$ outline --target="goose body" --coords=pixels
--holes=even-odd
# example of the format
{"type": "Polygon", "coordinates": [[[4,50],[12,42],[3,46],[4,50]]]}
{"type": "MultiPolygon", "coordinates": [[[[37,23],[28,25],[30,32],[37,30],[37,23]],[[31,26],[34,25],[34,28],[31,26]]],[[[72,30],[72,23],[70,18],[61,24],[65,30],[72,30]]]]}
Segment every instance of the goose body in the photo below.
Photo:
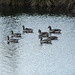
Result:
{"type": "Polygon", "coordinates": [[[47,37],[47,34],[43,35],[39,34],[38,37],[41,38],[43,37],[47,37]]]}
{"type": "Polygon", "coordinates": [[[11,32],[11,36],[14,37],[21,37],[21,33],[14,33],[12,29],[11,32]]]}
{"type": "Polygon", "coordinates": [[[60,33],[61,30],[59,29],[52,29],[51,26],[48,26],[50,34],[51,33],[60,33]]]}
{"type": "Polygon", "coordinates": [[[43,39],[43,41],[41,37],[40,40],[41,45],[42,43],[51,44],[51,39],[43,39]]]}
{"type": "Polygon", "coordinates": [[[28,33],[33,33],[33,29],[29,28],[25,28],[24,24],[22,27],[23,27],[23,32],[28,33]]]}
{"type": "Polygon", "coordinates": [[[9,39],[9,36],[7,36],[7,41],[8,45],[10,42],[17,43],[18,43],[18,40],[20,39],[9,39]]]}
{"type": "Polygon", "coordinates": [[[57,36],[49,36],[48,39],[55,40],[59,39],[58,38],[57,36]]]}
{"type": "Polygon", "coordinates": [[[40,28],[38,31],[39,35],[39,38],[43,37],[47,37],[48,33],[49,32],[41,32],[40,28]]]}

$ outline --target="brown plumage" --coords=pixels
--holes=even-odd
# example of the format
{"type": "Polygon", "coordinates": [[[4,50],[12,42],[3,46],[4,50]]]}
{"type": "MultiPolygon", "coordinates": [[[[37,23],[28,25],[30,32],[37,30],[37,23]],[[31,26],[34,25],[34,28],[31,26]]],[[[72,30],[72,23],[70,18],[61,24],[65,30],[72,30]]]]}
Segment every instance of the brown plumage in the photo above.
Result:
{"type": "Polygon", "coordinates": [[[41,32],[40,28],[38,31],[39,35],[39,38],[43,37],[47,37],[48,33],[49,32],[41,32]]]}
{"type": "Polygon", "coordinates": [[[48,26],[50,34],[51,33],[60,33],[61,30],[59,29],[52,29],[51,26],[48,26]]]}
{"type": "Polygon", "coordinates": [[[33,33],[33,29],[29,28],[25,28],[24,24],[22,27],[23,27],[23,32],[28,33],[33,33]]]}
{"type": "Polygon", "coordinates": [[[7,36],[7,41],[8,45],[10,42],[17,43],[18,43],[18,40],[20,39],[9,39],[9,36],[7,36]]]}
{"type": "Polygon", "coordinates": [[[14,37],[21,37],[21,33],[14,33],[12,29],[11,32],[11,36],[14,37]]]}

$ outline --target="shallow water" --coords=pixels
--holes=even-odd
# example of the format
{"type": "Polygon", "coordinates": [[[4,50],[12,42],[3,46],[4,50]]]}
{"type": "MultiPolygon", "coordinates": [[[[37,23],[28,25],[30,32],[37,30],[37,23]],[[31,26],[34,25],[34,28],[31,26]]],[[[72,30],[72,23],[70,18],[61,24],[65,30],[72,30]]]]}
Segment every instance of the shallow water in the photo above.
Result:
{"type": "Polygon", "coordinates": [[[59,16],[55,15],[51,16],[47,14],[41,15],[36,14],[32,15],[27,15],[29,14],[22,13],[21,15],[11,16],[0,16],[0,75],[75,75],[75,42],[75,17],[71,17],[64,15],[59,16]],[[61,34],[54,34],[57,36],[58,36],[58,40],[54,40],[50,42],[52,42],[52,44],[45,44],[41,45],[40,42],[40,40],[38,38],[38,29],[41,29],[43,31],[47,31],[48,33],[48,26],[51,25],[53,29],[54,28],[57,28],[61,29],[61,34]],[[7,44],[7,35],[11,36],[10,30],[13,30],[15,32],[20,32],[22,35],[21,39],[20,37],[19,39],[19,43],[15,44],[13,43],[7,44]],[[26,25],[25,26],[33,29],[34,33],[30,33],[26,34],[25,32],[23,35],[22,29],[22,25],[26,25]]]}

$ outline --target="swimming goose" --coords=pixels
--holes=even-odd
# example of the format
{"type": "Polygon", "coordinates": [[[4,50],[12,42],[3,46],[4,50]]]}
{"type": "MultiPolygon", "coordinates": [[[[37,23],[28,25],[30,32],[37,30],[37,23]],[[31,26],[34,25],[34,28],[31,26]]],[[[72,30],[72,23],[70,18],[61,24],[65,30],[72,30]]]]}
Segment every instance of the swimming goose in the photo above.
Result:
{"type": "Polygon", "coordinates": [[[51,40],[57,40],[59,38],[56,36],[51,36],[47,35],[47,38],[51,40]]]}
{"type": "Polygon", "coordinates": [[[21,33],[14,33],[12,29],[11,32],[11,36],[14,37],[12,36],[17,37],[21,37],[21,33]]]}
{"type": "Polygon", "coordinates": [[[29,28],[25,28],[24,24],[22,27],[23,27],[23,32],[29,33],[33,33],[33,29],[29,28]]]}
{"type": "Polygon", "coordinates": [[[40,28],[38,31],[39,35],[39,38],[43,37],[47,37],[48,33],[49,32],[41,32],[40,28]]]}
{"type": "Polygon", "coordinates": [[[59,38],[55,36],[51,36],[49,37],[48,38],[48,39],[55,40],[57,40],[59,38]]]}
{"type": "Polygon", "coordinates": [[[8,45],[10,42],[17,43],[18,43],[18,40],[20,39],[9,39],[9,36],[7,36],[7,41],[8,45]]]}
{"type": "Polygon", "coordinates": [[[50,34],[51,33],[60,33],[61,30],[59,29],[52,29],[51,26],[48,26],[50,34]]]}
{"type": "Polygon", "coordinates": [[[49,44],[53,44],[51,42],[51,39],[43,39],[43,41],[41,37],[40,40],[41,45],[43,43],[49,44]]]}

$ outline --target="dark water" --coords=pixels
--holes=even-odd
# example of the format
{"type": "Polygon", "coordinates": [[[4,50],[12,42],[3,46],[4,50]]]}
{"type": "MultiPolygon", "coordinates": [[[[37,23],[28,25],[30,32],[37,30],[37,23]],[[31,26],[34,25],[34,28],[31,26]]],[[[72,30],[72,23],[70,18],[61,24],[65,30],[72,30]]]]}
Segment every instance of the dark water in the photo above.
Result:
{"type": "Polygon", "coordinates": [[[63,9],[55,8],[44,8],[30,7],[26,6],[28,7],[23,6],[21,7],[16,6],[14,7],[4,6],[0,6],[0,14],[5,16],[14,15],[12,16],[21,15],[23,13],[25,13],[31,15],[35,14],[36,13],[39,15],[47,14],[54,15],[54,14],[57,15],[61,15],[62,13],[62,15],[75,16],[74,12],[73,14],[72,11],[69,11],[64,8],[63,9]]]}
{"type": "MultiPolygon", "coordinates": [[[[14,12],[5,13],[5,10],[3,13],[1,12],[0,19],[0,75],[75,75],[75,42],[75,17],[63,15],[59,15],[55,14],[51,15],[47,13],[44,14],[44,13],[40,15],[41,14],[36,13],[32,14],[34,13],[28,12],[29,13],[19,11],[21,9],[18,9],[19,13],[15,12],[15,9],[14,12]],[[41,47],[38,37],[38,29],[41,29],[43,31],[47,31],[48,33],[48,26],[50,25],[54,28],[60,28],[62,30],[60,35],[55,35],[58,36],[58,40],[56,40],[52,41],[52,44],[43,44],[41,47]],[[10,31],[13,30],[15,32],[19,32],[23,35],[22,36],[19,41],[19,43],[15,44],[13,43],[7,44],[7,35],[11,36],[11,35],[10,31]],[[30,34],[32,33],[27,34],[23,34],[22,29],[22,25],[26,25],[25,26],[33,29],[34,33],[30,34]]],[[[3,7],[2,10],[0,10],[3,11],[3,7]]],[[[6,12],[8,12],[7,10],[6,12]]]]}

